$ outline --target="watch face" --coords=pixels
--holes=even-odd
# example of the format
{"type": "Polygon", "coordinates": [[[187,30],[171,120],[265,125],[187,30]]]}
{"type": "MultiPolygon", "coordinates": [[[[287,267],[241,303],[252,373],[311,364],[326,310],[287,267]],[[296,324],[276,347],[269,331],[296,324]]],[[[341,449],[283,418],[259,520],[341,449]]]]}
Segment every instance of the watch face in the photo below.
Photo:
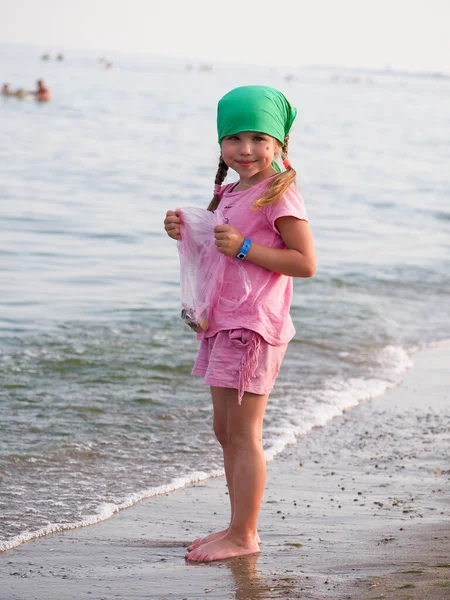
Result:
{"type": "Polygon", "coordinates": [[[238,259],[243,260],[245,258],[245,254],[241,253],[240,252],[237,256],[238,259]]]}

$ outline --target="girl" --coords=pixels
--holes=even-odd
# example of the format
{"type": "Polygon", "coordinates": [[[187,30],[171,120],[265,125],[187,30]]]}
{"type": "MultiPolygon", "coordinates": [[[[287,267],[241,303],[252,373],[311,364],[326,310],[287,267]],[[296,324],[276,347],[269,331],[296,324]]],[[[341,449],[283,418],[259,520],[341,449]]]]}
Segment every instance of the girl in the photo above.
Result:
{"type": "MultiPolygon", "coordinates": [[[[207,209],[213,211],[220,206],[226,224],[214,228],[215,245],[218,252],[228,257],[224,279],[227,283],[221,297],[235,302],[240,260],[245,267],[251,286],[250,296],[232,312],[221,310],[221,299],[213,308],[207,331],[196,334],[201,343],[192,374],[202,376],[211,390],[214,415],[214,432],[223,450],[224,465],[231,506],[231,517],[229,527],[193,542],[185,555],[190,561],[206,562],[255,553],[260,551],[257,523],[266,477],[266,466],[262,441],[262,426],[266,406],[288,344],[295,332],[289,312],[292,297],[293,277],[312,277],[316,265],[314,244],[302,199],[295,185],[296,174],[288,159],[289,132],[297,111],[278,90],[264,86],[244,86],[232,90],[219,101],[217,115],[218,137],[221,151],[215,181],[214,196],[207,209]],[[236,183],[222,186],[229,167],[238,173],[240,180],[236,183]],[[283,172],[274,158],[281,156],[284,168],[283,172]]],[[[181,239],[180,231],[181,221],[176,211],[169,210],[164,221],[166,233],[175,240],[181,239]]]]}

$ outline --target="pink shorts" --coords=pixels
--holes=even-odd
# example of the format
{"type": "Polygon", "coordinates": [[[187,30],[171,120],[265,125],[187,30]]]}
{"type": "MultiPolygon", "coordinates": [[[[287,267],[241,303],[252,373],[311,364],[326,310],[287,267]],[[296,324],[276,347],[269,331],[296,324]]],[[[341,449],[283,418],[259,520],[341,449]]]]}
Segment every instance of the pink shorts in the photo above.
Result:
{"type": "Polygon", "coordinates": [[[271,392],[278,374],[288,345],[275,346],[268,344],[257,332],[242,328],[232,330],[220,331],[215,335],[209,338],[204,338],[201,342],[197,358],[192,371],[193,375],[204,377],[204,383],[210,386],[238,389],[238,400],[240,405],[245,391],[261,395],[267,395],[271,392]]]}

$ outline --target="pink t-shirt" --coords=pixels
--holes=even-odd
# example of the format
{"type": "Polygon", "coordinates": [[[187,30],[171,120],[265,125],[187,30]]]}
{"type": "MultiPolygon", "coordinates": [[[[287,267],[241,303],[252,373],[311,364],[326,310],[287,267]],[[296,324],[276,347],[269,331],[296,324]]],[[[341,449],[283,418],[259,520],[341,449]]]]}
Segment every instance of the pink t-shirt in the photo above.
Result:
{"type": "MultiPolygon", "coordinates": [[[[287,343],[293,338],[295,331],[289,312],[292,299],[293,285],[292,277],[273,272],[245,260],[241,261],[233,257],[227,257],[222,293],[210,316],[209,327],[206,332],[197,334],[198,339],[215,335],[218,331],[245,328],[258,332],[270,345],[279,345],[287,343]],[[243,267],[246,271],[251,285],[251,291],[245,301],[231,311],[228,306],[236,306],[246,294],[240,271],[243,267]]],[[[260,198],[263,190],[269,180],[267,179],[246,190],[236,192],[230,191],[238,184],[234,183],[225,185],[219,207],[224,217],[225,222],[239,229],[243,235],[253,241],[268,247],[280,249],[286,248],[281,236],[275,226],[275,221],[280,217],[289,216],[308,221],[303,200],[296,186],[292,184],[278,202],[258,210],[251,209],[254,202],[260,198]]]]}

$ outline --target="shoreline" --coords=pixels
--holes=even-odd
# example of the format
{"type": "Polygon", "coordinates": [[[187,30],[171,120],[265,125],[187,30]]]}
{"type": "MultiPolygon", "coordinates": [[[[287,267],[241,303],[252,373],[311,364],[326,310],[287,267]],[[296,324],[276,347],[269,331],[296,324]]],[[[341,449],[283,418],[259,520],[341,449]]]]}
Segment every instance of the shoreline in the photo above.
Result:
{"type": "MultiPolygon", "coordinates": [[[[398,386],[398,377],[405,374],[412,366],[411,356],[417,352],[417,348],[413,347],[407,350],[400,346],[387,345],[376,352],[380,356],[383,352],[396,354],[394,365],[390,368],[395,375],[385,379],[377,377],[369,383],[362,375],[351,380],[346,388],[331,392],[339,401],[326,402],[325,406],[318,403],[315,411],[308,415],[309,419],[306,427],[297,419],[295,423],[284,423],[283,426],[287,426],[281,437],[277,435],[268,442],[266,427],[265,436],[265,454],[267,462],[274,460],[290,446],[296,444],[299,438],[309,434],[312,429],[325,426],[334,418],[364,402],[382,397],[388,390],[398,386]]],[[[22,532],[13,537],[0,539],[0,553],[14,549],[24,543],[50,535],[98,524],[110,518],[125,509],[130,508],[140,502],[162,494],[169,493],[204,480],[225,475],[222,467],[214,470],[191,470],[157,486],[138,489],[113,502],[101,501],[94,511],[87,514],[80,514],[78,521],[70,521],[60,522],[57,518],[36,529],[25,527],[22,532]]],[[[433,342],[429,347],[450,343],[450,339],[443,342],[433,342]]],[[[278,403],[275,395],[274,404],[278,403]]],[[[297,402],[302,402],[297,397],[297,402]]],[[[212,436],[212,431],[207,433],[212,436]]]]}
{"type": "Polygon", "coordinates": [[[184,562],[185,547],[198,536],[225,525],[229,515],[224,477],[213,478],[158,496],[146,499],[98,524],[38,538],[0,554],[0,573],[3,582],[1,599],[16,600],[26,597],[42,599],[127,597],[125,598],[186,599],[207,597],[219,600],[237,599],[307,598],[422,598],[427,600],[448,598],[450,583],[450,473],[445,445],[450,429],[450,344],[439,344],[412,355],[413,364],[401,385],[387,390],[383,396],[367,401],[307,433],[268,463],[268,478],[260,516],[261,554],[204,565],[184,562]]]}

